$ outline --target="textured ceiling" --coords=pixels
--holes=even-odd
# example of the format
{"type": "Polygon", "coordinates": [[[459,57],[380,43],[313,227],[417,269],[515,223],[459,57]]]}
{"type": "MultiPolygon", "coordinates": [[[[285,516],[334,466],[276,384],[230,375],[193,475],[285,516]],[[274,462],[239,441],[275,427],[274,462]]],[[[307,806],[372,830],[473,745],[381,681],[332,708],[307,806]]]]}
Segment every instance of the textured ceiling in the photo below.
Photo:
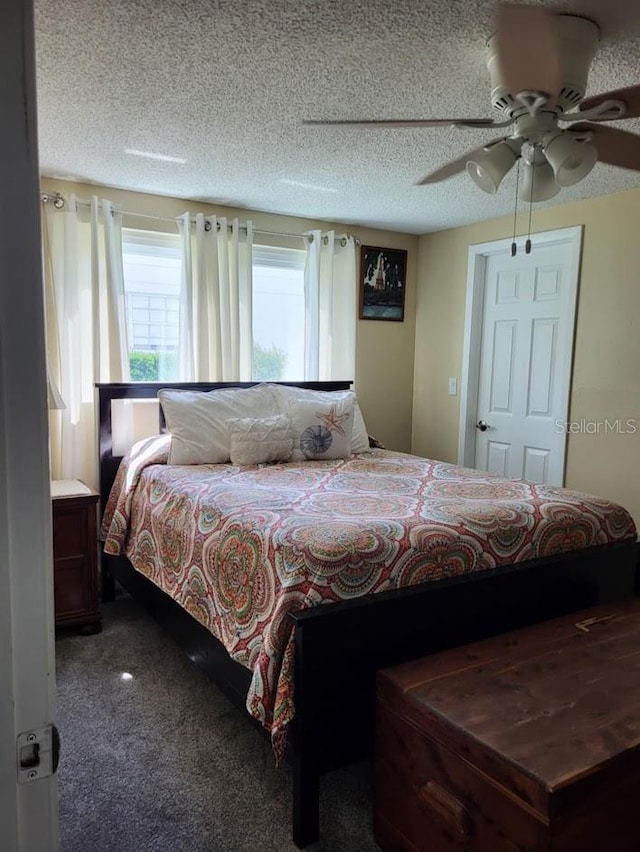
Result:
{"type": "MultiPolygon", "coordinates": [[[[483,49],[492,27],[494,4],[489,0],[276,0],[249,0],[245,3],[193,0],[36,0],[36,15],[40,151],[42,174],[280,213],[421,233],[504,214],[511,209],[515,175],[508,175],[495,198],[482,193],[465,174],[433,187],[415,187],[415,179],[493,136],[497,132],[462,129],[365,130],[303,127],[303,118],[391,118],[490,115],[489,84],[483,49]],[[126,148],[185,159],[184,163],[145,159],[125,153],[126,148]]],[[[592,94],[640,81],[640,1],[628,0],[569,0],[545,5],[590,17],[601,26],[602,41],[591,70],[588,90],[592,94]]],[[[598,165],[587,179],[548,204],[640,186],[640,174],[598,165]]],[[[619,123],[640,133],[640,121],[619,123]]]]}

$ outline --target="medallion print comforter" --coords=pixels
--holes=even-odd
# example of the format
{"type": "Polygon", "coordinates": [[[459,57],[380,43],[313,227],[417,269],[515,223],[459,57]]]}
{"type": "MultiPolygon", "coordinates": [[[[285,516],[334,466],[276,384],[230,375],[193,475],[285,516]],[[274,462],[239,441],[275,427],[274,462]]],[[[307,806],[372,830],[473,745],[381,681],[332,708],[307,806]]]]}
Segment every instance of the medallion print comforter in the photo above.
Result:
{"type": "Polygon", "coordinates": [[[478,471],[385,450],[376,450],[343,460],[238,467],[231,465],[167,466],[168,436],[142,441],[121,464],[104,517],[102,532],[107,554],[127,555],[133,566],[173,598],[222,642],[231,656],[254,673],[246,702],[249,713],[270,730],[276,755],[283,756],[288,725],[293,717],[293,635],[286,613],[298,609],[473,572],[636,537],[635,525],[626,509],[605,500],[559,488],[506,479],[478,471]]]}

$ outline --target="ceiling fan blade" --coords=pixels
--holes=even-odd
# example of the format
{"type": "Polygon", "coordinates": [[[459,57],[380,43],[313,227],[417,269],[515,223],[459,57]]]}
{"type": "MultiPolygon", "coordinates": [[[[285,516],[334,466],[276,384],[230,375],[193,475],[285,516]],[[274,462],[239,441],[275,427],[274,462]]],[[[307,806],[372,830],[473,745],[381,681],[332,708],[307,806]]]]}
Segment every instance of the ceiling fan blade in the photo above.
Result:
{"type": "Polygon", "coordinates": [[[497,46],[500,69],[506,85],[511,94],[515,96],[525,92],[541,92],[552,98],[558,97],[562,84],[562,73],[559,46],[553,24],[553,17],[547,9],[539,6],[529,6],[508,4],[499,4],[497,20],[497,46]]]}
{"type": "Polygon", "coordinates": [[[640,117],[640,85],[608,92],[587,98],[580,103],[580,112],[585,112],[598,106],[603,102],[609,100],[616,100],[624,102],[626,106],[625,114],[621,118],[635,118],[640,117]]]}
{"type": "Polygon", "coordinates": [[[471,127],[489,127],[495,125],[493,119],[486,118],[458,119],[453,118],[449,119],[440,119],[376,120],[306,120],[302,122],[306,126],[315,126],[376,127],[389,127],[393,128],[412,127],[464,126],[471,127]]]}
{"type": "Polygon", "coordinates": [[[494,145],[502,141],[506,137],[501,137],[491,141],[480,147],[467,152],[457,159],[453,160],[416,182],[416,185],[427,185],[443,181],[465,170],[466,164],[473,156],[494,145]]]}
{"type": "Polygon", "coordinates": [[[640,136],[629,132],[605,125],[586,122],[579,124],[575,124],[569,132],[573,133],[577,131],[588,132],[592,134],[592,142],[598,153],[598,160],[603,163],[633,170],[640,171],[640,136]]]}

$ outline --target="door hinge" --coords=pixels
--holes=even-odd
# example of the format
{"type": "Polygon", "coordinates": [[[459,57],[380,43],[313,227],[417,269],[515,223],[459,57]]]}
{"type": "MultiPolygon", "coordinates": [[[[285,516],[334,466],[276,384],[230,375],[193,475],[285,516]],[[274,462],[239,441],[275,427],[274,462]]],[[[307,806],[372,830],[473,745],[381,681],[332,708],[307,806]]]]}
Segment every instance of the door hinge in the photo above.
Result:
{"type": "Polygon", "coordinates": [[[60,752],[60,738],[58,730],[55,725],[49,725],[43,728],[31,730],[17,735],[17,771],[19,783],[29,783],[52,775],[57,771],[60,752]]]}

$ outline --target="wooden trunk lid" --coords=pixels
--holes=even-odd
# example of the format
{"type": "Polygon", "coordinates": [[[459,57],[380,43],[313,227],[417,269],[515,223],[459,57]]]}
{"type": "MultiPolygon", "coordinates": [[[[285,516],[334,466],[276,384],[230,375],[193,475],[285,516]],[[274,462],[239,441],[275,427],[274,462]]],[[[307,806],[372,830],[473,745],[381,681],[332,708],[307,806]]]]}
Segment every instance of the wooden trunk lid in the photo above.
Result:
{"type": "Polygon", "coordinates": [[[481,771],[504,789],[505,793],[548,823],[611,787],[623,765],[627,775],[640,769],[640,601],[634,599],[584,611],[403,665],[379,674],[379,697],[394,707],[401,701],[404,714],[433,739],[481,771]]]}

